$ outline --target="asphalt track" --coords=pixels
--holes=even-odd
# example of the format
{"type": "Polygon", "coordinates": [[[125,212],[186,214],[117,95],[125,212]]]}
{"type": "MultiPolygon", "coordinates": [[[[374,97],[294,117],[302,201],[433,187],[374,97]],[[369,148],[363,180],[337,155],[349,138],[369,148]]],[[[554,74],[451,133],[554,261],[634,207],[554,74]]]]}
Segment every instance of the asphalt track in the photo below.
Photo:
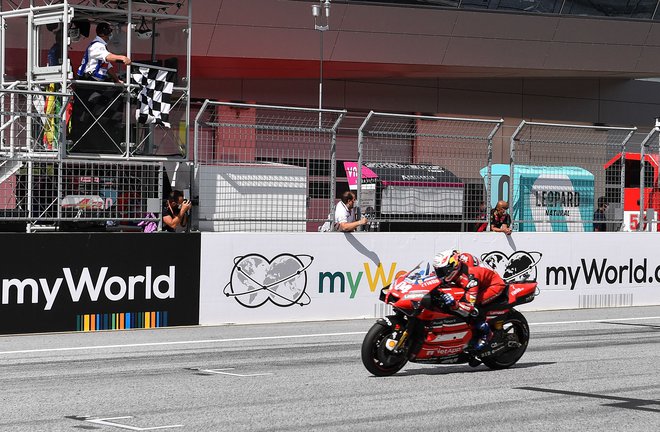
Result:
{"type": "Polygon", "coordinates": [[[514,368],[494,372],[485,367],[408,365],[394,377],[374,378],[362,366],[359,353],[362,338],[374,320],[239,326],[205,327],[0,337],[0,431],[84,431],[158,430],[169,431],[429,431],[660,431],[660,307],[627,308],[526,313],[533,334],[527,352],[514,368]]]}

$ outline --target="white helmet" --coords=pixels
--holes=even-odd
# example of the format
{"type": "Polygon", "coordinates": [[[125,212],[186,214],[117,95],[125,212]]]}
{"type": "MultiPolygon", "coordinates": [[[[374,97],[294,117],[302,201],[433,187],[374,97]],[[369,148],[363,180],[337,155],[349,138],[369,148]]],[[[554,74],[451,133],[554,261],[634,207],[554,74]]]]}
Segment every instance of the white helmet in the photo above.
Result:
{"type": "Polygon", "coordinates": [[[458,258],[457,250],[449,249],[438,253],[434,258],[433,264],[437,277],[447,282],[453,281],[457,275],[462,265],[458,258]]]}

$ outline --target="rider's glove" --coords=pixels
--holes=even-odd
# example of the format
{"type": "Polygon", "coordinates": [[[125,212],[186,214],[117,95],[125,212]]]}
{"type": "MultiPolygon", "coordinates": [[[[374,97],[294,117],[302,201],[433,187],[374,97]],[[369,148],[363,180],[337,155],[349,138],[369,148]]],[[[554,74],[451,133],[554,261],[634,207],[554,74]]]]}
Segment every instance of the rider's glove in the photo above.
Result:
{"type": "Polygon", "coordinates": [[[464,317],[474,317],[478,315],[478,311],[476,307],[472,303],[466,302],[458,302],[456,305],[455,312],[464,317]]]}
{"type": "Polygon", "coordinates": [[[453,296],[448,293],[444,293],[440,295],[438,299],[441,305],[448,307],[451,307],[455,305],[455,300],[453,296]]]}

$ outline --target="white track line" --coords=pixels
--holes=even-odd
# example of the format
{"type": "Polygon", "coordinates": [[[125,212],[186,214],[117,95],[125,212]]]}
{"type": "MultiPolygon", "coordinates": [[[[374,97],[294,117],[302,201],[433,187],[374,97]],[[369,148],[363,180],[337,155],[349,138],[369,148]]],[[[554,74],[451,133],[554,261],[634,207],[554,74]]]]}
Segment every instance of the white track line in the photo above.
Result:
{"type": "MultiPolygon", "coordinates": [[[[233,342],[258,341],[313,338],[340,336],[362,335],[367,333],[363,331],[355,332],[329,333],[271,336],[220,339],[187,340],[183,341],[155,342],[136,344],[128,344],[108,345],[52,348],[10,351],[0,351],[0,355],[55,352],[81,351],[90,350],[97,350],[121,348],[167,346],[202,344],[213,344],[233,342]]],[[[653,320],[660,319],[660,316],[642,317],[622,318],[581,320],[554,322],[544,322],[530,323],[529,326],[542,326],[568,324],[617,322],[624,321],[653,320]]]]}
{"type": "Polygon", "coordinates": [[[6,351],[0,352],[0,355],[11,354],[50,352],[76,351],[121,348],[159,346],[187,345],[194,344],[211,344],[232,342],[253,341],[276,340],[286,339],[307,338],[354,335],[362,335],[366,333],[362,331],[358,332],[333,333],[317,334],[290,335],[276,336],[269,336],[223,339],[188,340],[184,341],[156,342],[136,344],[106,345],[57,348],[38,349],[28,350],[6,351]]]}
{"type": "Polygon", "coordinates": [[[656,316],[654,317],[643,317],[621,318],[601,319],[585,320],[563,321],[551,322],[547,322],[529,323],[530,326],[537,325],[556,325],[567,324],[590,323],[605,323],[623,321],[647,320],[660,319],[660,316],[656,316]]]}

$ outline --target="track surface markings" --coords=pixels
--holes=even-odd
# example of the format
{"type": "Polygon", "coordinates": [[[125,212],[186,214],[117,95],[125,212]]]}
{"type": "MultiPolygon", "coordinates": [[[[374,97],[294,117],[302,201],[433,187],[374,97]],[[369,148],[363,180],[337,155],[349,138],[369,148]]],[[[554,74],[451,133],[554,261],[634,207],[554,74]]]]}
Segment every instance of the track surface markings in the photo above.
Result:
{"type": "Polygon", "coordinates": [[[90,423],[118,428],[123,429],[135,431],[144,431],[159,430],[184,427],[184,425],[172,425],[149,427],[140,427],[132,426],[114,422],[114,420],[122,420],[135,418],[132,416],[128,416],[105,418],[96,418],[85,416],[67,416],[67,418],[84,421],[90,423]]]}
{"type": "Polygon", "coordinates": [[[234,370],[235,368],[210,369],[191,368],[189,370],[197,371],[209,374],[216,374],[232,376],[237,377],[245,377],[264,376],[273,375],[273,373],[266,373],[244,374],[225,372],[229,370],[234,370]]]}
{"type": "MultiPolygon", "coordinates": [[[[183,340],[184,341],[151,342],[132,344],[121,344],[111,345],[50,348],[7,351],[0,351],[0,355],[39,353],[54,352],[64,352],[87,351],[109,349],[150,347],[205,344],[218,344],[234,342],[243,342],[298,339],[306,339],[324,337],[350,336],[355,335],[364,335],[366,331],[351,332],[325,333],[270,336],[250,337],[219,339],[183,340]]],[[[534,322],[528,324],[531,326],[546,326],[572,324],[591,323],[613,324],[619,322],[646,320],[659,320],[660,316],[653,316],[649,317],[638,317],[605,319],[578,320],[554,322],[534,322]]]]}

